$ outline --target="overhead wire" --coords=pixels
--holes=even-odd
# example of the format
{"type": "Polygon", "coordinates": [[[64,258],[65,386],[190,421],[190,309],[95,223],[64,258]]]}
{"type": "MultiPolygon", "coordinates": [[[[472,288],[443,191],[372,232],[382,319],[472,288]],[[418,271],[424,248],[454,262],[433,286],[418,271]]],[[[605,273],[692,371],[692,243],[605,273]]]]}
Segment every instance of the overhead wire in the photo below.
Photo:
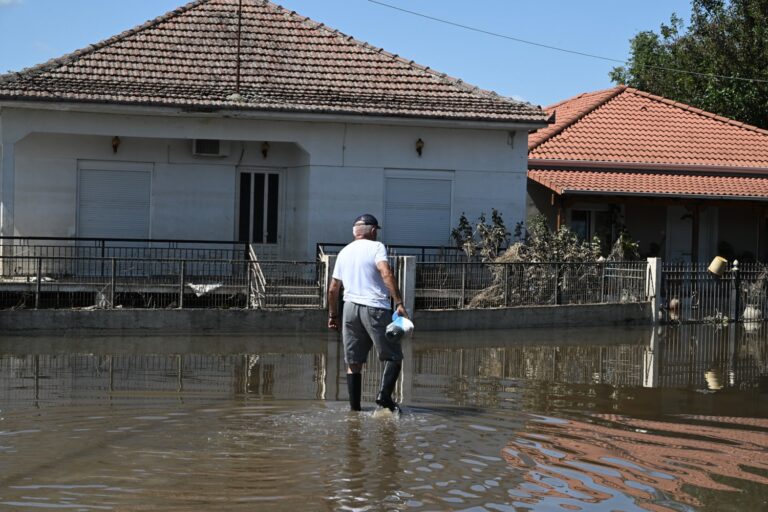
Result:
{"type": "MultiPolygon", "coordinates": [[[[384,7],[418,17],[444,24],[467,30],[520,43],[547,49],[610,62],[614,62],[625,65],[629,65],[629,61],[569,49],[550,45],[515,37],[432,16],[427,14],[407,9],[378,0],[368,0],[368,2],[384,7]]],[[[768,79],[749,78],[700,72],[649,64],[638,64],[644,67],[657,70],[711,78],[758,83],[768,83],[768,79]]]]}

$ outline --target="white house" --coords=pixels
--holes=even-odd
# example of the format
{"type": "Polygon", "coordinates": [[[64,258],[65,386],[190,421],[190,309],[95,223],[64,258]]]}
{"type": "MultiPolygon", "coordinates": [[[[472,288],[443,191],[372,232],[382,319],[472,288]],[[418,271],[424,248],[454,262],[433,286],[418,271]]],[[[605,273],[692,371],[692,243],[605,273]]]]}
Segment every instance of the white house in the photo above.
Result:
{"type": "Polygon", "coordinates": [[[155,20],[77,52],[23,71],[0,76],[1,210],[0,236],[223,240],[249,241],[276,258],[311,259],[318,242],[347,242],[354,217],[369,211],[384,225],[383,240],[392,244],[449,245],[450,231],[463,211],[470,219],[498,208],[509,226],[525,218],[528,131],[547,125],[548,115],[538,107],[500,97],[354,39],[264,0],[196,0],[155,20]]]}

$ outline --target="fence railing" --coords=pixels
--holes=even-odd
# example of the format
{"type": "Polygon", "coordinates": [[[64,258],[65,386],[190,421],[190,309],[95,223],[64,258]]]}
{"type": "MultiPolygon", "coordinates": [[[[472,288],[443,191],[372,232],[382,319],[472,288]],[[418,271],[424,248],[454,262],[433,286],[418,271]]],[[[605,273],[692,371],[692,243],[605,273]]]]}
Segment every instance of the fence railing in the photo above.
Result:
{"type": "MultiPolygon", "coordinates": [[[[446,246],[431,246],[393,245],[386,244],[388,253],[391,257],[404,256],[414,256],[417,262],[454,262],[471,261],[463,251],[454,247],[446,246]]],[[[325,254],[337,254],[347,244],[329,243],[321,243],[317,245],[317,252],[318,258],[325,254]]]]}
{"type": "MultiPolygon", "coordinates": [[[[322,261],[298,262],[250,259],[199,259],[38,256],[2,255],[0,264],[6,271],[0,278],[0,308],[321,308],[324,304],[328,270],[322,261]]],[[[645,262],[564,263],[485,263],[461,261],[417,262],[415,269],[414,303],[414,309],[458,309],[539,305],[640,302],[647,300],[646,285],[648,268],[645,262]]],[[[392,256],[392,267],[400,281],[406,280],[397,256],[392,256]]],[[[667,283],[670,288],[675,281],[670,278],[667,283]]]]}
{"type": "Polygon", "coordinates": [[[47,257],[37,256],[0,256],[0,263],[5,267],[12,262],[12,272],[0,277],[0,308],[120,308],[276,308],[297,307],[316,308],[321,306],[320,283],[324,282],[324,269],[316,262],[268,261],[259,263],[264,280],[258,303],[254,300],[251,283],[255,262],[249,260],[130,258],[47,257]]]}
{"type": "Polygon", "coordinates": [[[761,263],[752,263],[740,264],[736,261],[720,276],[711,273],[706,264],[678,263],[665,263],[662,267],[662,308],[667,322],[709,322],[720,323],[730,321],[756,321],[765,317],[768,301],[766,295],[768,291],[768,266],[761,263]]]}
{"type": "MultiPolygon", "coordinates": [[[[0,254],[4,257],[46,257],[45,264],[55,264],[59,258],[102,258],[139,259],[211,260],[238,260],[247,259],[248,244],[234,241],[222,241],[157,239],[103,238],[73,237],[0,237],[0,254]]],[[[11,275],[14,271],[13,260],[6,259],[2,269],[2,275],[11,275]]],[[[57,271],[54,266],[50,271],[57,271]]],[[[46,267],[44,271],[50,270],[46,267]]]]}
{"type": "Polygon", "coordinates": [[[568,263],[495,263],[461,262],[419,263],[416,267],[416,309],[452,309],[538,305],[641,302],[647,300],[646,285],[648,266],[646,261],[634,262],[568,263]]]}

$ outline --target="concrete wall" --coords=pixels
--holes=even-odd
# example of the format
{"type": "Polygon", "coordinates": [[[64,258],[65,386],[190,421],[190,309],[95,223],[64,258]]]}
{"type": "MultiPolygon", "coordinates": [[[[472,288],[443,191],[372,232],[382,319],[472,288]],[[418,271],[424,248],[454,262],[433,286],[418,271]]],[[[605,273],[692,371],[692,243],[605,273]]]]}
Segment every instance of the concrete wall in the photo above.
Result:
{"type": "MultiPolygon", "coordinates": [[[[148,334],[163,332],[183,334],[227,333],[232,334],[252,333],[258,335],[276,332],[280,333],[326,332],[327,312],[323,310],[126,310],[34,310],[0,311],[0,330],[5,336],[53,333],[64,336],[106,333],[125,333],[148,334]]],[[[418,332],[441,331],[509,329],[523,328],[628,325],[650,324],[651,312],[649,303],[634,304],[546,306],[480,310],[442,311],[417,311],[413,319],[418,332]]]]}
{"type": "Polygon", "coordinates": [[[650,324],[651,318],[650,302],[637,304],[609,304],[521,307],[501,309],[488,309],[448,311],[417,311],[414,323],[420,331],[489,330],[495,329],[576,327],[581,326],[606,326],[650,324]]]}
{"type": "MultiPolygon", "coordinates": [[[[228,240],[236,237],[238,168],[254,166],[281,170],[283,178],[282,256],[296,259],[313,258],[316,242],[349,242],[351,221],[361,212],[372,212],[386,225],[384,214],[384,179],[389,171],[450,173],[453,181],[452,225],[464,211],[471,220],[495,207],[510,227],[525,217],[527,131],[353,124],[338,122],[311,122],[215,117],[178,113],[160,116],[3,108],[0,118],[1,143],[14,148],[1,171],[4,202],[3,236],[77,236],[77,186],[78,162],[124,163],[139,162],[152,166],[151,237],[228,240]],[[195,138],[230,140],[230,154],[224,158],[193,157],[190,142],[195,138]],[[261,154],[261,142],[269,140],[270,148],[267,159],[261,154]],[[419,137],[426,144],[420,157],[414,147],[419,137]],[[121,144],[113,153],[112,137],[119,136],[121,144]]],[[[445,239],[448,244],[450,228],[445,228],[445,239]]]]}

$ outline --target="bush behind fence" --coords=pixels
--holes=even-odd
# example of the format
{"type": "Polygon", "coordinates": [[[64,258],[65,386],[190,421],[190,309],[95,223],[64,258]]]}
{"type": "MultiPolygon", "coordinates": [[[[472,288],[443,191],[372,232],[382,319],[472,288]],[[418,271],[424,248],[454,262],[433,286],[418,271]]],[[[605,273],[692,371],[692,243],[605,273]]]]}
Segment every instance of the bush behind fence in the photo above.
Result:
{"type": "Polygon", "coordinates": [[[646,300],[647,262],[634,262],[558,263],[495,263],[461,262],[419,263],[416,268],[416,309],[452,309],[541,305],[642,302],[646,300]]]}

